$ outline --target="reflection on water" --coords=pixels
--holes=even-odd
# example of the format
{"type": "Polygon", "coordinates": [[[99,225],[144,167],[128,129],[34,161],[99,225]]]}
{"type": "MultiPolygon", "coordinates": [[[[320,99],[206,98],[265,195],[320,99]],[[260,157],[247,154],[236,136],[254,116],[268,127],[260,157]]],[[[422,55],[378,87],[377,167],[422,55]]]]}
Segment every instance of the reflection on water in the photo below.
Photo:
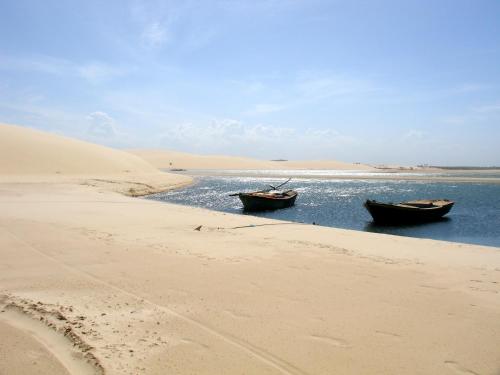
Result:
{"type": "MultiPolygon", "coordinates": [[[[290,208],[276,211],[248,214],[262,217],[308,223],[315,223],[326,226],[389,234],[462,242],[495,246],[500,246],[500,184],[462,183],[458,184],[389,180],[391,181],[369,180],[328,180],[317,178],[296,178],[286,186],[299,192],[296,205],[290,208]],[[362,205],[368,199],[389,202],[397,202],[419,198],[447,198],[456,202],[452,210],[443,220],[419,225],[397,227],[376,225],[371,222],[371,217],[362,205]]],[[[219,211],[244,214],[241,203],[237,197],[228,197],[232,192],[260,190],[268,185],[279,183],[280,179],[261,177],[198,177],[198,183],[182,190],[157,194],[148,198],[202,207],[219,211]]]]}
{"type": "Polygon", "coordinates": [[[387,171],[382,169],[376,170],[357,170],[307,169],[257,170],[238,169],[226,170],[199,170],[193,169],[184,172],[183,174],[197,175],[202,176],[250,176],[253,178],[261,176],[289,178],[287,177],[312,178],[320,178],[351,177],[355,178],[386,177],[423,177],[438,178],[442,177],[446,178],[450,177],[455,178],[489,178],[500,179],[500,170],[484,170],[454,171],[444,170],[436,172],[424,172],[416,170],[409,171],[401,170],[395,170],[387,171]]]}
{"type": "Polygon", "coordinates": [[[449,216],[446,216],[430,222],[412,223],[401,225],[378,223],[371,221],[364,226],[364,231],[376,233],[381,233],[417,237],[430,238],[434,238],[438,239],[446,234],[451,238],[453,234],[448,232],[453,229],[452,220],[449,216]],[[437,226],[437,224],[449,224],[447,225],[443,225],[437,226]],[[438,234],[434,233],[437,231],[441,232],[438,234]]]}

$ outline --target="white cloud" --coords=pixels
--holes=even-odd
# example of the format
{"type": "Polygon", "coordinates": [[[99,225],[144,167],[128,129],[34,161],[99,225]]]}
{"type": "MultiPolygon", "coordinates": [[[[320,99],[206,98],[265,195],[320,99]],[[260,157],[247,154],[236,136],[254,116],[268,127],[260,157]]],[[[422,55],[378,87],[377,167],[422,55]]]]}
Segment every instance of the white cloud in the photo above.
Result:
{"type": "Polygon", "coordinates": [[[142,38],[147,46],[156,48],[162,46],[170,40],[171,36],[169,33],[166,25],[162,23],[158,22],[153,22],[145,26],[142,34],[142,38]]]}
{"type": "Polygon", "coordinates": [[[402,135],[403,140],[408,141],[414,141],[418,140],[419,141],[425,139],[425,138],[427,135],[427,133],[423,131],[414,129],[412,129],[402,135]]]}
{"type": "Polygon", "coordinates": [[[244,89],[245,89],[247,93],[257,93],[261,91],[265,88],[265,86],[262,82],[258,81],[253,81],[255,82],[242,83],[245,85],[244,89]]]}
{"type": "Polygon", "coordinates": [[[290,79],[283,77],[272,77],[273,83],[265,85],[259,81],[252,82],[238,81],[231,82],[236,85],[240,92],[247,95],[257,93],[259,94],[259,100],[265,100],[265,102],[257,102],[249,109],[242,112],[242,114],[252,116],[261,115],[294,109],[295,108],[329,99],[358,100],[376,92],[380,92],[381,88],[375,86],[374,84],[367,80],[337,75],[330,72],[310,71],[303,71],[295,75],[295,78],[290,79]]]}
{"type": "Polygon", "coordinates": [[[26,56],[24,57],[9,57],[0,60],[0,69],[18,71],[22,71],[37,72],[56,76],[79,77],[95,84],[120,76],[124,75],[130,71],[130,67],[126,68],[122,66],[117,66],[98,61],[90,62],[75,62],[68,60],[60,59],[49,56],[26,56]]]}
{"type": "Polygon", "coordinates": [[[467,116],[463,116],[456,115],[452,116],[446,116],[442,118],[442,122],[452,125],[461,125],[466,123],[468,119],[467,116]]]}
{"type": "Polygon", "coordinates": [[[461,114],[445,116],[440,120],[444,123],[454,125],[459,125],[476,124],[481,123],[490,122],[494,121],[496,123],[500,114],[500,101],[473,107],[466,110],[461,114]]]}
{"type": "Polygon", "coordinates": [[[162,133],[160,137],[166,142],[172,144],[185,146],[217,148],[226,146],[236,139],[240,137],[244,130],[243,126],[239,121],[228,119],[214,120],[206,126],[196,126],[190,123],[183,123],[173,126],[162,133]]]}
{"type": "Polygon", "coordinates": [[[254,108],[246,112],[245,113],[245,114],[252,115],[258,115],[265,114],[282,111],[282,110],[286,109],[286,106],[282,105],[272,104],[265,104],[261,103],[263,104],[256,104],[254,108]]]}
{"type": "Polygon", "coordinates": [[[215,10],[215,6],[210,2],[205,3],[188,1],[175,2],[161,1],[157,1],[137,2],[131,9],[132,18],[136,21],[139,26],[140,39],[143,45],[151,49],[160,48],[167,45],[176,43],[175,47],[182,52],[191,52],[202,48],[210,43],[219,35],[218,30],[219,26],[217,22],[206,22],[213,17],[215,10]]]}
{"type": "Polygon", "coordinates": [[[499,112],[500,110],[500,102],[495,103],[491,104],[475,107],[472,110],[475,112],[482,113],[486,113],[499,112]]]}
{"type": "Polygon", "coordinates": [[[4,121],[15,124],[27,126],[31,126],[38,129],[52,132],[69,136],[78,137],[81,135],[81,129],[87,126],[85,119],[80,114],[68,111],[64,109],[42,105],[36,102],[30,102],[27,97],[24,101],[21,97],[11,100],[0,97],[0,111],[2,118],[0,121],[4,121]]]}
{"type": "Polygon", "coordinates": [[[182,46],[185,51],[195,51],[208,45],[219,35],[218,31],[214,27],[208,26],[201,27],[203,26],[196,25],[197,27],[191,26],[187,32],[185,32],[185,36],[182,42],[182,46]]]}
{"type": "Polygon", "coordinates": [[[32,71],[55,75],[64,75],[71,74],[74,68],[74,64],[67,60],[55,58],[50,56],[33,55],[33,56],[16,57],[10,56],[3,56],[0,60],[0,69],[7,70],[28,71],[32,71]]]}
{"type": "Polygon", "coordinates": [[[333,129],[319,129],[310,128],[306,129],[305,134],[307,137],[321,139],[330,139],[341,136],[339,132],[333,129]]]}
{"type": "Polygon", "coordinates": [[[91,83],[96,84],[100,83],[105,81],[125,74],[126,70],[125,69],[98,62],[94,62],[85,64],[75,67],[75,68],[78,73],[78,75],[91,83]]]}
{"type": "Polygon", "coordinates": [[[101,111],[97,111],[89,114],[86,118],[89,123],[87,130],[87,135],[91,137],[100,138],[115,138],[118,134],[115,121],[113,118],[106,113],[101,111]]]}
{"type": "Polygon", "coordinates": [[[160,136],[160,147],[198,153],[243,155],[261,158],[273,158],[277,157],[294,158],[302,158],[321,157],[321,155],[332,155],[337,152],[339,154],[350,149],[352,145],[357,144],[358,141],[351,137],[344,136],[332,129],[296,129],[284,126],[274,126],[262,124],[246,124],[232,119],[216,119],[206,126],[184,123],[166,129],[160,136]]]}
{"type": "Polygon", "coordinates": [[[450,93],[455,94],[462,94],[480,91],[481,91],[490,87],[488,86],[483,84],[475,83],[467,83],[458,86],[449,90],[450,93]]]}
{"type": "Polygon", "coordinates": [[[247,15],[252,14],[252,16],[273,16],[276,14],[282,15],[283,11],[297,10],[309,6],[314,1],[310,0],[308,2],[293,0],[267,0],[245,1],[223,0],[219,0],[217,3],[218,7],[224,11],[233,13],[237,13],[247,15]]]}
{"type": "Polygon", "coordinates": [[[69,111],[59,108],[54,107],[42,106],[32,103],[24,102],[21,104],[2,102],[0,99],[0,122],[3,121],[24,126],[30,126],[42,130],[113,147],[131,147],[135,146],[137,142],[137,138],[131,138],[128,134],[121,130],[116,121],[108,113],[101,111],[96,111],[86,115],[82,113],[69,111]]]}
{"type": "Polygon", "coordinates": [[[319,100],[331,97],[338,96],[355,95],[371,93],[377,91],[377,88],[367,81],[359,79],[344,77],[329,73],[303,72],[299,76],[296,85],[297,90],[303,100],[319,100]]]}

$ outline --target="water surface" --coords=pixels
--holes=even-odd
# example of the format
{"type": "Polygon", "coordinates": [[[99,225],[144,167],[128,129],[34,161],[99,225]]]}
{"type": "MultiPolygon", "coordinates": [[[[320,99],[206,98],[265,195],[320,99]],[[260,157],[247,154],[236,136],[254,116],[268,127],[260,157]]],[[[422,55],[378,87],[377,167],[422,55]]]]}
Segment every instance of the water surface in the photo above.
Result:
{"type": "Polygon", "coordinates": [[[314,223],[325,226],[398,235],[451,241],[500,247],[500,185],[483,183],[451,183],[443,182],[388,180],[340,180],[307,178],[295,179],[286,187],[296,189],[299,193],[295,206],[281,210],[250,214],[242,212],[241,203],[238,197],[229,197],[229,193],[258,190],[269,184],[277,185],[283,180],[265,177],[217,177],[199,176],[195,184],[184,189],[152,195],[147,198],[206,208],[224,212],[243,214],[297,222],[314,223]],[[373,224],[370,216],[362,205],[367,198],[381,201],[394,202],[416,199],[436,199],[441,198],[450,199],[456,202],[451,212],[441,221],[417,225],[398,226],[382,226],[373,224]]]}

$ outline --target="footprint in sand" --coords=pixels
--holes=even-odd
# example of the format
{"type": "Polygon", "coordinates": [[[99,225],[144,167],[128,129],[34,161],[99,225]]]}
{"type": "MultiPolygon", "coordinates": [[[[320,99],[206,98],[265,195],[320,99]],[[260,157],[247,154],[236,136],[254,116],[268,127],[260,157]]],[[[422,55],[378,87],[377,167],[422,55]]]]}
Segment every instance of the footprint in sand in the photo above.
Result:
{"type": "Polygon", "coordinates": [[[181,343],[190,345],[194,345],[201,348],[206,349],[210,349],[210,346],[206,344],[202,343],[198,341],[187,338],[182,338],[180,341],[181,343]]]}
{"type": "Polygon", "coordinates": [[[376,334],[388,337],[392,337],[396,339],[398,339],[402,337],[400,334],[395,333],[386,331],[376,330],[375,332],[376,334]]]}
{"type": "Polygon", "coordinates": [[[251,315],[244,313],[238,312],[231,310],[224,310],[224,312],[234,318],[241,319],[247,319],[252,317],[251,315]]]}
{"type": "Polygon", "coordinates": [[[310,335],[308,338],[311,340],[322,342],[330,345],[333,346],[341,348],[348,348],[352,346],[346,341],[346,340],[338,338],[328,336],[316,335],[310,335]]]}
{"type": "Polygon", "coordinates": [[[441,290],[446,290],[449,288],[434,285],[420,284],[419,287],[432,289],[441,290]]]}

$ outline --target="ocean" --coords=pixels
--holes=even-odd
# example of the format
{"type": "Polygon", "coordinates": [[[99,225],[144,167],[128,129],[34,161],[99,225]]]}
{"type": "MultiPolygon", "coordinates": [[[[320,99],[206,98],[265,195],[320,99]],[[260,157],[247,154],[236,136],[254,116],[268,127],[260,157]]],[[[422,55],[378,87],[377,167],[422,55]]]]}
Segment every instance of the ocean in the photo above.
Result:
{"type": "Polygon", "coordinates": [[[465,183],[394,180],[378,180],[315,178],[315,176],[295,178],[286,185],[286,189],[293,189],[299,192],[295,206],[282,210],[254,213],[244,213],[239,197],[229,197],[230,193],[260,190],[269,184],[276,185],[285,180],[276,177],[240,176],[216,176],[197,176],[195,184],[183,189],[151,195],[146,198],[173,203],[201,207],[217,211],[256,216],[289,221],[318,224],[324,226],[397,235],[500,247],[500,183],[465,183]],[[449,214],[440,221],[416,225],[396,226],[382,226],[373,223],[369,214],[363,206],[366,199],[388,202],[397,202],[415,199],[449,199],[455,201],[455,205],[449,214]]]}

